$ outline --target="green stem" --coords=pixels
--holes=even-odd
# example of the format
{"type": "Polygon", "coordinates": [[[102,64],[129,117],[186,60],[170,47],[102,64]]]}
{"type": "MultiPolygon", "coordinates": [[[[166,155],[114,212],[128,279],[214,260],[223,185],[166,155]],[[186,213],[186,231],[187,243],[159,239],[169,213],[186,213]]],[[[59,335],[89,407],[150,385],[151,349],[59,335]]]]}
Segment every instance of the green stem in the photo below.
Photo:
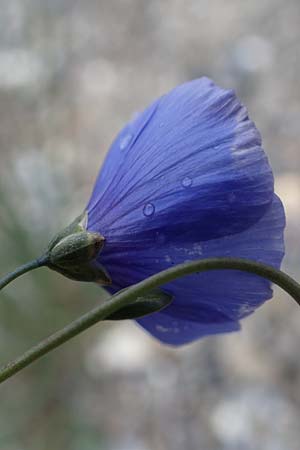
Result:
{"type": "Polygon", "coordinates": [[[47,353],[89,328],[93,325],[109,316],[121,308],[129,304],[138,297],[144,295],[148,292],[180,277],[194,273],[213,270],[238,270],[255,274],[267,279],[276,284],[282,288],[293,297],[296,302],[300,305],[300,285],[285,273],[272,267],[256,262],[244,259],[232,258],[213,258],[209,259],[193,261],[175,266],[152,276],[114,295],[113,297],[71,323],[61,330],[52,335],[31,349],[15,360],[0,369],[0,383],[4,381],[47,353]]]}
{"type": "Polygon", "coordinates": [[[0,280],[0,290],[1,290],[11,282],[22,275],[28,272],[43,266],[47,265],[48,260],[48,256],[45,255],[21,266],[12,272],[8,274],[1,279],[0,280]]]}

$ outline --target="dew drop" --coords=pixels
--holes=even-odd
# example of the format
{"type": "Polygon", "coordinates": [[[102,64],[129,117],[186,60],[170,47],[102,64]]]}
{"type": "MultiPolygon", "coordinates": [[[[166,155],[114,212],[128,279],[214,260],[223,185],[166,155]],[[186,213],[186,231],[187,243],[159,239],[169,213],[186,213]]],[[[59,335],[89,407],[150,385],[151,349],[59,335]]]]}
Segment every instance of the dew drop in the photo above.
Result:
{"type": "Polygon", "coordinates": [[[120,148],[121,150],[125,150],[129,145],[133,137],[133,135],[131,134],[127,134],[121,139],[120,144],[120,148]]]}
{"type": "Polygon", "coordinates": [[[182,186],[185,188],[191,187],[192,183],[192,179],[190,177],[186,176],[187,177],[183,178],[182,182],[182,186]]]}
{"type": "Polygon", "coordinates": [[[151,217],[154,214],[155,210],[155,208],[153,204],[152,203],[148,203],[144,206],[143,210],[143,214],[147,217],[151,217]]]}

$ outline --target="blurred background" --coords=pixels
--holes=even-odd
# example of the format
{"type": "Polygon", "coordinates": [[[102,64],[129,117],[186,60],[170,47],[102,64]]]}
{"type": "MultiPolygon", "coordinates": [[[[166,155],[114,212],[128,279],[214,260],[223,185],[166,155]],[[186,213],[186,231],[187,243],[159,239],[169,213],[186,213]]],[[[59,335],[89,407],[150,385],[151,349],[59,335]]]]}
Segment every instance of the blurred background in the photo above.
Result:
{"type": "MultiPolygon", "coordinates": [[[[300,61],[300,3],[296,0],[212,0],[150,0],[0,0],[0,272],[4,273],[39,254],[53,234],[81,212],[86,204],[99,168],[112,139],[123,124],[150,101],[181,82],[204,75],[211,77],[223,87],[233,87],[246,105],[261,132],[276,178],[276,187],[285,204],[287,216],[285,270],[300,280],[300,150],[300,94],[299,83],[300,61]]],[[[146,335],[131,322],[96,326],[0,386],[0,450],[7,450],[299,450],[300,440],[300,310],[288,296],[276,288],[274,299],[245,321],[241,333],[205,339],[179,350],[165,348],[146,335]]],[[[72,282],[44,268],[22,278],[0,294],[0,363],[6,362],[101,301],[103,293],[98,287],[72,282]]]]}

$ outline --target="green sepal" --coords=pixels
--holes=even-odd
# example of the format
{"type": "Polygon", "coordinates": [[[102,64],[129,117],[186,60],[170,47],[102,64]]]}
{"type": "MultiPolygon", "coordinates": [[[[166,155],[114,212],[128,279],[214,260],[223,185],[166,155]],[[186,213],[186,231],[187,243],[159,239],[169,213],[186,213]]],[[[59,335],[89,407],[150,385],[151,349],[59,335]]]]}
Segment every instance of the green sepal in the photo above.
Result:
{"type": "Polygon", "coordinates": [[[55,236],[50,242],[48,246],[48,251],[52,250],[61,240],[70,235],[76,233],[78,233],[86,231],[88,216],[87,212],[85,210],[81,215],[76,218],[73,222],[57,234],[55,236]]]}
{"type": "Polygon", "coordinates": [[[59,273],[72,280],[86,282],[94,282],[102,286],[105,285],[111,285],[112,281],[108,273],[102,265],[97,263],[96,265],[90,264],[82,264],[78,266],[74,265],[74,266],[70,265],[66,268],[55,266],[48,265],[49,267],[59,273]]]}
{"type": "Polygon", "coordinates": [[[144,296],[138,298],[132,303],[110,315],[104,320],[119,320],[136,319],[152,314],[161,310],[165,308],[170,305],[174,297],[170,294],[165,292],[160,289],[154,289],[144,296]]]}
{"type": "Polygon", "coordinates": [[[77,266],[93,261],[104,246],[104,238],[100,234],[84,231],[82,232],[75,233],[65,237],[56,244],[49,252],[49,260],[51,264],[61,267],[77,266]]]}
{"type": "Polygon", "coordinates": [[[99,233],[86,231],[88,217],[86,212],[85,212],[76,219],[67,227],[55,236],[48,246],[47,253],[48,260],[47,265],[50,269],[54,270],[73,280],[89,282],[97,282],[98,284],[105,285],[111,284],[111,278],[103,266],[97,262],[97,257],[104,246],[105,238],[99,233]]]}

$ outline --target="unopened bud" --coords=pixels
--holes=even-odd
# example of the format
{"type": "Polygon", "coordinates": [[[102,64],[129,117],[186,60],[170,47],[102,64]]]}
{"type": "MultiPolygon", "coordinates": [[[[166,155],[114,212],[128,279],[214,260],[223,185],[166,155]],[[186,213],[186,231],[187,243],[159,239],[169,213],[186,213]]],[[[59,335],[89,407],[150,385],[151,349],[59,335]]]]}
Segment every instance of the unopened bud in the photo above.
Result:
{"type": "Polygon", "coordinates": [[[100,284],[111,284],[111,279],[104,267],[97,261],[97,258],[103,248],[106,239],[99,233],[86,231],[87,219],[86,212],[80,216],[70,225],[61,232],[56,235],[49,245],[47,250],[48,260],[47,266],[69,278],[80,281],[96,282],[100,284]]]}
{"type": "Polygon", "coordinates": [[[104,237],[97,233],[91,233],[84,231],[86,232],[75,233],[65,237],[54,246],[50,251],[49,255],[50,263],[62,267],[67,267],[71,265],[77,265],[84,264],[91,261],[96,258],[98,254],[104,246],[104,237]]]}

